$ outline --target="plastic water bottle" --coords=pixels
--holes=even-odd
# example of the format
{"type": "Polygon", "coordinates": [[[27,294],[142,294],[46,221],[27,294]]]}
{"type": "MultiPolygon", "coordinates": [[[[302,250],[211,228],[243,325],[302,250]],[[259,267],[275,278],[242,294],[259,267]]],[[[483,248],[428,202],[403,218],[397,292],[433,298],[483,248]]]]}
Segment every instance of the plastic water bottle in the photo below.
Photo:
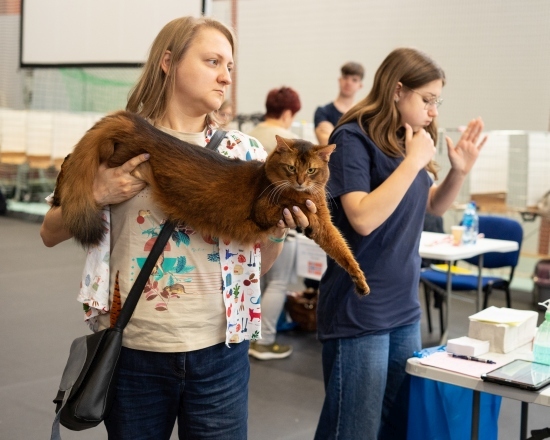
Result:
{"type": "Polygon", "coordinates": [[[550,312],[549,308],[550,304],[550,300],[546,300],[545,302],[538,304],[547,307],[545,315],[545,319],[543,323],[539,327],[535,337],[534,344],[533,354],[535,362],[550,365],[550,312]]]}
{"type": "Polygon", "coordinates": [[[462,224],[465,228],[463,235],[463,244],[474,244],[477,242],[477,238],[479,230],[479,218],[477,213],[476,208],[475,202],[469,202],[464,212],[462,224]]]}

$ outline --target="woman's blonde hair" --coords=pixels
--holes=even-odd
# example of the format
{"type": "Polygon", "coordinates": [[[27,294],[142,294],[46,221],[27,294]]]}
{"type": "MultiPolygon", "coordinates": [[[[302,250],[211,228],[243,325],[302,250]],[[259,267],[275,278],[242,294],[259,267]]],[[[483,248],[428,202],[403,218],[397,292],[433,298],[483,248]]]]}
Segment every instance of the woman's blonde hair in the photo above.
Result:
{"type": "MultiPolygon", "coordinates": [[[[394,157],[405,156],[404,130],[400,128],[400,115],[394,100],[396,87],[400,81],[405,87],[413,90],[423,86],[434,80],[441,80],[445,85],[445,73],[428,55],[415,49],[409,48],[399,48],[392,51],[381,64],[375,75],[372,89],[368,95],[349,110],[339,121],[337,126],[356,120],[359,125],[385,154],[394,157]]],[[[434,120],[425,128],[436,144],[438,136],[436,120],[434,120]]],[[[435,162],[431,161],[426,168],[437,178],[437,168],[435,162]]]]}
{"type": "MultiPolygon", "coordinates": [[[[129,94],[126,109],[149,119],[154,123],[165,117],[168,102],[175,90],[176,68],[201,28],[212,28],[221,32],[228,40],[232,48],[232,54],[234,54],[234,36],[230,29],[217,20],[205,17],[198,18],[187,16],[173,20],[164,26],[152,43],[147,61],[144,65],[140,78],[129,94]],[[166,74],[162,68],[162,61],[167,50],[172,54],[166,74]]],[[[208,117],[210,122],[215,119],[210,113],[208,117]]]]}

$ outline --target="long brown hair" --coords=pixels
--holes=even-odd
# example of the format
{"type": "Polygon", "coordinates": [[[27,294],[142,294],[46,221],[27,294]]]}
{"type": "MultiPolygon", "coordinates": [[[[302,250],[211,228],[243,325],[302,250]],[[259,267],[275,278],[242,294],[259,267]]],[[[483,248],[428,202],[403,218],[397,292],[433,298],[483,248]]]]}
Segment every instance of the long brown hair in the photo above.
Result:
{"type": "MultiPolygon", "coordinates": [[[[126,110],[136,113],[155,122],[163,118],[166,112],[167,105],[175,88],[176,68],[201,28],[213,28],[221,32],[227,39],[231,45],[234,55],[234,37],[230,29],[217,20],[205,17],[198,18],[187,16],[172,20],[163,27],[153,42],[148,57],[138,81],[129,94],[126,110]],[[166,51],[170,51],[171,55],[168,71],[164,72],[161,66],[166,51]]],[[[215,120],[215,116],[209,114],[210,121],[215,120]]]]}
{"type": "MultiPolygon", "coordinates": [[[[413,90],[435,80],[442,80],[445,85],[445,73],[427,54],[412,48],[399,48],[392,51],[385,59],[376,72],[372,88],[369,94],[349,110],[340,120],[337,126],[356,120],[359,125],[385,154],[394,157],[405,156],[404,132],[400,127],[400,115],[395,104],[394,95],[399,81],[403,86],[413,90]]],[[[435,119],[425,128],[437,144],[437,125],[435,119]]],[[[435,162],[431,160],[426,169],[437,177],[437,168],[435,162]]]]}

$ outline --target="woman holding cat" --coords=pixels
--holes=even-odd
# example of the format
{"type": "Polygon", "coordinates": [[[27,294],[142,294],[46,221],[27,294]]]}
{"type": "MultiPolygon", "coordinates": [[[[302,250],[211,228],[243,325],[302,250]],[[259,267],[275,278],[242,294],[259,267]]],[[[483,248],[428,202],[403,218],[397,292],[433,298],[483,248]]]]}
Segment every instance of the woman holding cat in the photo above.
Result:
{"type": "MultiPolygon", "coordinates": [[[[180,439],[245,439],[247,435],[247,413],[249,366],[248,355],[249,339],[259,336],[259,277],[269,269],[281,250],[287,227],[308,226],[308,219],[298,208],[292,213],[285,209],[278,225],[274,225],[268,241],[251,246],[203,236],[180,224],[162,253],[163,262],[149,280],[124,335],[114,405],[105,423],[110,439],[169,439],[177,419],[180,439]]],[[[127,110],[137,113],[168,134],[202,146],[207,144],[215,131],[215,112],[223,102],[233,67],[234,40],[231,31],[218,21],[207,18],[182,17],[167,24],[156,37],[141,76],[130,95],[127,110]]],[[[113,302],[113,292],[119,291],[123,302],[166,217],[152,201],[150,190],[130,174],[148,156],[142,155],[115,169],[102,168],[94,182],[94,194],[97,204],[110,204],[110,233],[105,235],[110,242],[102,249],[105,255],[97,260],[108,265],[105,305],[101,308],[95,299],[83,300],[88,310],[87,317],[99,330],[109,326],[109,305],[113,302]]],[[[229,157],[264,160],[266,153],[255,140],[237,131],[229,131],[217,151],[229,157]]],[[[71,236],[64,228],[61,207],[51,209],[46,216],[41,231],[44,244],[53,246],[71,236]]],[[[86,276],[82,284],[85,290],[90,278],[86,276]]],[[[310,212],[315,212],[317,207],[309,203],[310,212]]],[[[208,199],[208,188],[204,188],[204,198],[208,199]]]]}
{"type": "Polygon", "coordinates": [[[440,217],[453,202],[466,176],[474,164],[485,141],[480,139],[484,124],[480,118],[471,121],[455,147],[448,137],[447,146],[451,169],[439,186],[434,185],[428,171],[437,177],[433,160],[437,138],[436,121],[445,79],[444,71],[427,55],[414,49],[402,48],[391,52],[377,70],[371,92],[343,116],[328,142],[338,144],[329,163],[331,176],[327,187],[334,199],[333,220],[349,243],[368,280],[371,291],[369,296],[360,298],[354,293],[353,285],[345,272],[331,260],[321,281],[318,309],[318,333],[323,345],[323,369],[326,394],[315,439],[405,439],[407,435],[408,382],[405,371],[406,360],[421,347],[420,328],[421,311],[418,296],[419,275],[421,260],[418,251],[425,210],[440,217]]]}

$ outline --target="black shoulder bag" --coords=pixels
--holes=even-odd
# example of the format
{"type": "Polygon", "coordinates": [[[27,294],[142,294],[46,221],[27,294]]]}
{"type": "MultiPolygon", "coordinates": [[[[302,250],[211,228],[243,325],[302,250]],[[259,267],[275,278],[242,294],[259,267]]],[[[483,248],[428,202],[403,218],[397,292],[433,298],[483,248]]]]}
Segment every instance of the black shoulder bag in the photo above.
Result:
{"type": "MultiPolygon", "coordinates": [[[[57,395],[53,402],[56,404],[56,415],[52,427],[51,440],[61,440],[59,423],[71,430],[80,431],[94,427],[103,421],[110,411],[114,394],[119,355],[121,350],[123,330],[127,325],[140,298],[151,272],[176,225],[171,222],[166,222],[128,295],[120,314],[114,327],[75,339],[71,345],[69,357],[63,373],[57,395]]],[[[212,137],[206,148],[216,150],[227,132],[219,130],[212,137]]]]}
{"type": "Polygon", "coordinates": [[[175,227],[173,223],[166,221],[146,261],[128,295],[120,314],[114,327],[74,339],[70,349],[70,354],[61,379],[59,390],[55,399],[56,407],[56,415],[52,428],[51,440],[60,440],[60,434],[59,423],[69,429],[77,431],[88,429],[96,426],[103,421],[110,409],[114,395],[115,381],[119,356],[121,350],[123,331],[130,319],[142,293],[151,272],[175,227]]]}

